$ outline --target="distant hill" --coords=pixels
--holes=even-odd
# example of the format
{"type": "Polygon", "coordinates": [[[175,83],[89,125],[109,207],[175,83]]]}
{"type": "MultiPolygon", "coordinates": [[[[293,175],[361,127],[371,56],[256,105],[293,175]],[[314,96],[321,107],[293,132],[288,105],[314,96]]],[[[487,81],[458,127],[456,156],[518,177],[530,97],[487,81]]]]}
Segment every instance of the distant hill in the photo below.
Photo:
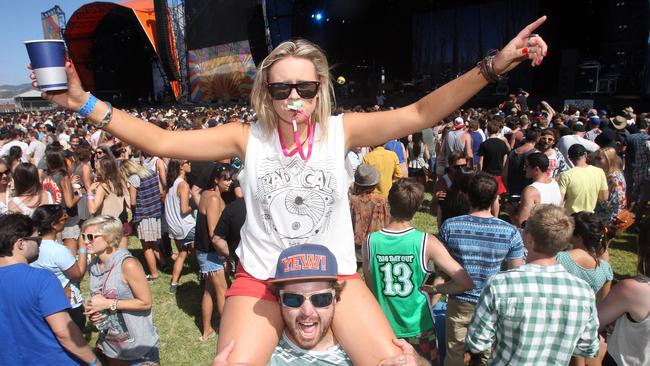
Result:
{"type": "Polygon", "coordinates": [[[14,96],[33,89],[30,82],[25,84],[15,85],[0,85],[0,98],[10,98],[14,96]]]}

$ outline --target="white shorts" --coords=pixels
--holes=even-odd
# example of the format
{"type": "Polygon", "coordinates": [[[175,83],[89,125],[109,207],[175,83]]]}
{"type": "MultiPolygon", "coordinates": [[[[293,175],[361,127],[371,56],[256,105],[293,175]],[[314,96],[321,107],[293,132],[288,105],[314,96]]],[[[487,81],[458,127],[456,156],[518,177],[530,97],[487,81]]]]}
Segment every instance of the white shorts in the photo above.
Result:
{"type": "Polygon", "coordinates": [[[63,227],[65,228],[64,229],[61,234],[62,239],[72,239],[76,240],[79,238],[80,234],[80,227],[77,223],[76,225],[63,227]]]}

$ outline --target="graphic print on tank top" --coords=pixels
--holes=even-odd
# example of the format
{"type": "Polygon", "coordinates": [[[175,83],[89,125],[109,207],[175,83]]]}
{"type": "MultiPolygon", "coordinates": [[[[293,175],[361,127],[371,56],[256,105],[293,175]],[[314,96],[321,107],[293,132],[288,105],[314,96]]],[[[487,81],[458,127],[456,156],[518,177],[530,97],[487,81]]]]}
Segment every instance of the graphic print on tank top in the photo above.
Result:
{"type": "MultiPolygon", "coordinates": [[[[130,334],[123,315],[121,311],[111,312],[113,311],[103,311],[105,318],[97,327],[103,335],[104,340],[110,343],[117,344],[130,343],[134,341],[130,334]]],[[[105,298],[112,300],[117,298],[116,289],[108,289],[105,298]]]]}
{"type": "Polygon", "coordinates": [[[328,227],[332,216],[334,204],[338,198],[336,192],[336,179],[332,173],[334,170],[333,161],[310,161],[309,166],[299,158],[293,158],[286,166],[276,159],[266,158],[261,164],[261,171],[258,176],[257,185],[257,198],[261,204],[263,210],[262,215],[266,232],[270,234],[275,231],[286,246],[303,244],[307,242],[318,242],[318,238],[328,227]]]}

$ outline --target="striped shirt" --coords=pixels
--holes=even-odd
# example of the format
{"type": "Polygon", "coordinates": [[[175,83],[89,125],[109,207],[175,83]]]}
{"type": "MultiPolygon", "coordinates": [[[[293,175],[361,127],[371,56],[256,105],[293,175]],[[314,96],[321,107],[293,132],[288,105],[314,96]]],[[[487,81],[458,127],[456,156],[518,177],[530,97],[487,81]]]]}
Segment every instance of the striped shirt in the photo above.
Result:
{"type": "Polygon", "coordinates": [[[439,231],[439,237],[455,260],[464,268],[475,284],[474,288],[458,295],[450,296],[455,300],[473,303],[477,302],[484,285],[489,278],[501,270],[502,262],[523,258],[524,254],[523,243],[520,233],[514,226],[498,218],[483,218],[470,215],[465,215],[446,219],[439,231]]]}
{"type": "Polygon", "coordinates": [[[162,205],[160,193],[160,189],[158,183],[158,176],[154,172],[149,171],[150,174],[141,180],[137,175],[133,175],[129,178],[129,182],[137,189],[135,212],[133,222],[139,222],[147,218],[158,218],[162,217],[162,205]]]}
{"type": "Polygon", "coordinates": [[[468,329],[466,344],[471,353],[479,353],[492,348],[492,353],[487,365],[567,365],[572,355],[587,357],[595,357],[599,351],[599,341],[597,332],[599,324],[596,309],[594,292],[586,282],[570,274],[560,265],[546,266],[527,264],[517,268],[494,275],[485,286],[468,329]]]}

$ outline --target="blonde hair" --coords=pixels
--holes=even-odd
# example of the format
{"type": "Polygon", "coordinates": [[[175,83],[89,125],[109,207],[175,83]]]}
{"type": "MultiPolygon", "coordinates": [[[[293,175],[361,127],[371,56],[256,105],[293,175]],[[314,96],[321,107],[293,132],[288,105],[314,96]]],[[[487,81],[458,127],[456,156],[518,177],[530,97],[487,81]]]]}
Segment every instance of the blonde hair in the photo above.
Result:
{"type": "Polygon", "coordinates": [[[148,169],[143,166],[137,164],[129,159],[125,159],[127,160],[123,160],[120,166],[120,171],[127,181],[130,176],[135,175],[142,179],[149,177],[152,173],[148,169]]]}
{"type": "Polygon", "coordinates": [[[120,220],[111,216],[107,215],[101,215],[89,219],[84,222],[80,231],[84,232],[87,228],[95,226],[97,227],[107,243],[113,247],[117,247],[123,236],[123,226],[120,220]]]}
{"type": "Polygon", "coordinates": [[[574,219],[568,215],[564,208],[550,204],[543,204],[535,207],[530,217],[526,222],[525,231],[531,235],[534,241],[534,251],[548,255],[554,255],[567,247],[574,232],[574,219]]]}
{"type": "Polygon", "coordinates": [[[618,155],[613,147],[607,147],[600,149],[595,153],[601,158],[601,160],[606,176],[608,176],[617,171],[621,170],[622,159],[618,155]]]}
{"type": "Polygon", "coordinates": [[[277,126],[278,117],[273,107],[272,99],[267,89],[268,75],[270,68],[278,61],[288,57],[298,57],[313,61],[320,83],[318,98],[315,109],[311,116],[313,122],[320,124],[323,138],[327,137],[327,120],[331,114],[334,103],[334,91],[329,72],[329,66],[324,51],[309,41],[302,39],[283,42],[274,49],[260,64],[256,75],[251,93],[251,103],[257,114],[266,138],[270,138],[277,126]]]}

